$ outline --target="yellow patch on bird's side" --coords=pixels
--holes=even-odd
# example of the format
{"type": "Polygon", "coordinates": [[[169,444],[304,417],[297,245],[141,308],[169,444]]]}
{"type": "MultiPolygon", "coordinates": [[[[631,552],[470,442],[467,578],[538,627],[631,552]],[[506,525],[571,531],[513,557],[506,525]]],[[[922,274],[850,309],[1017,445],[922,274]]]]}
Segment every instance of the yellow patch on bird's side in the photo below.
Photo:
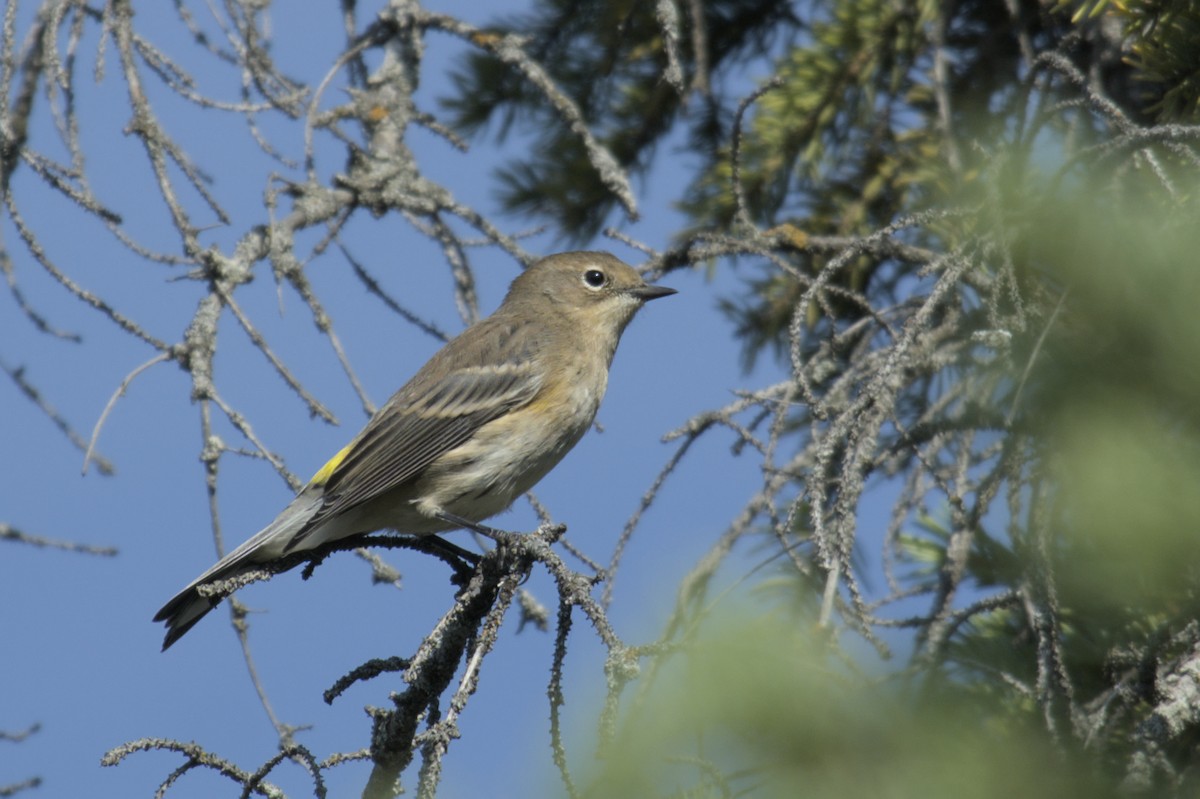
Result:
{"type": "Polygon", "coordinates": [[[327,482],[331,475],[345,459],[354,444],[352,443],[344,447],[335,455],[313,476],[309,482],[310,485],[322,485],[327,482]]]}

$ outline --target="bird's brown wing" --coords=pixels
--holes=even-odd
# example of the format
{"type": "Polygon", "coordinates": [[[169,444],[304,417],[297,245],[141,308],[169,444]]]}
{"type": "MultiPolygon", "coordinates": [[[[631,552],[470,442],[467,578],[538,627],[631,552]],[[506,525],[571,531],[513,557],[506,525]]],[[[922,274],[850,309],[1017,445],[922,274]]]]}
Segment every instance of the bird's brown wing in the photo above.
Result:
{"type": "Polygon", "coordinates": [[[463,358],[451,348],[469,341],[456,341],[443,350],[381,408],[357,437],[318,472],[311,483],[324,486],[324,505],[295,536],[286,548],[295,549],[322,521],[389,492],[415,477],[442,454],[465,443],[481,426],[533,400],[544,380],[540,370],[534,368],[533,348],[527,336],[512,337],[513,325],[490,331],[488,325],[467,331],[479,346],[474,348],[473,358],[463,358]],[[448,369],[441,364],[458,361],[474,364],[448,369]]]}
{"type": "Polygon", "coordinates": [[[416,476],[440,455],[466,442],[481,426],[530,401],[542,382],[528,365],[506,365],[499,367],[477,367],[451,373],[413,401],[380,412],[351,446],[329,476],[325,486],[328,504],[322,513],[332,513],[357,505],[397,487],[416,476]]]}

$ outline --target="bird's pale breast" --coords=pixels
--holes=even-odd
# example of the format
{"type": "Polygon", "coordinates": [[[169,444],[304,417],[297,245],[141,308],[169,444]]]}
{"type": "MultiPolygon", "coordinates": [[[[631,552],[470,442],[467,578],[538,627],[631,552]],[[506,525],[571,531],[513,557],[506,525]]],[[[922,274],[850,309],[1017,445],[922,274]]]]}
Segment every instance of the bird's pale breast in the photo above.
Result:
{"type": "Polygon", "coordinates": [[[482,520],[503,511],[522,494],[529,490],[573,448],[593,422],[607,384],[607,369],[596,370],[572,369],[568,375],[559,375],[528,404],[481,427],[469,441],[438,458],[417,482],[415,506],[420,512],[431,515],[440,509],[474,520],[482,520]]]}

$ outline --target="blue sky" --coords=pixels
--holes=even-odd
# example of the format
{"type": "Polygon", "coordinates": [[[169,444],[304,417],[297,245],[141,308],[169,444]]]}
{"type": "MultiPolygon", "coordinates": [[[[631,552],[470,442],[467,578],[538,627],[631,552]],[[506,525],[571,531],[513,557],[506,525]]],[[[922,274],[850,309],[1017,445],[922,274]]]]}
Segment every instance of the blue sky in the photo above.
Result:
{"type": "MultiPolygon", "coordinates": [[[[15,731],[40,722],[41,732],[21,744],[1,743],[0,785],[39,775],[46,781],[37,795],[148,796],[182,759],[164,752],[135,755],[118,768],[100,769],[98,760],[109,748],[147,735],[195,742],[249,770],[273,755],[278,742],[250,682],[225,610],[216,611],[166,654],[159,653],[162,630],[149,621],[158,606],[215,559],[199,452],[200,428],[186,373],[167,363],[142,373],[117,403],[99,437],[99,451],[117,465],[116,476],[80,475],[82,457],[6,379],[0,382],[1,519],[30,534],[120,548],[117,558],[98,558],[7,543],[0,559],[2,730],[15,731]]],[[[606,432],[590,434],[535,491],[578,546],[603,559],[673,447],[659,438],[697,412],[724,405],[737,387],[764,385],[779,378],[770,363],[749,378],[741,373],[730,326],[715,309],[717,296],[737,290],[739,276],[722,267],[711,281],[699,273],[675,273],[664,281],[681,294],[648,306],[625,334],[599,418],[606,432]]],[[[297,738],[320,757],[365,745],[370,727],[363,706],[385,704],[400,682],[386,677],[354,687],[329,708],[320,692],[367,658],[410,654],[452,600],[444,567],[410,553],[385,555],[403,574],[404,590],[370,584],[367,566],[349,554],[332,559],[306,584],[295,571],[241,592],[250,608],[255,661],[275,711],[286,723],[312,726],[297,738]]],[[[223,322],[216,377],[227,398],[303,479],[355,433],[366,418],[335,357],[297,296],[276,286],[265,263],[237,298],[283,360],[342,422],[335,427],[313,419],[227,315],[223,322]]],[[[645,518],[618,577],[612,616],[617,631],[632,644],[658,635],[680,579],[713,543],[759,483],[756,459],[730,457],[730,437],[717,431],[698,442],[645,518]]],[[[549,758],[546,691],[552,636],[508,624],[487,664],[446,763],[442,796],[556,794],[561,792],[549,758]]],[[[125,375],[155,354],[63,290],[32,261],[6,218],[1,229],[25,297],[55,325],[81,334],[81,345],[37,333],[7,292],[0,291],[0,360],[18,368],[85,437],[125,375]]],[[[177,277],[183,269],[149,264],[120,247],[101,227],[48,193],[25,167],[14,176],[14,194],[56,264],[162,340],[177,341],[194,308],[201,287],[177,277]]],[[[88,79],[98,42],[94,26],[83,43],[79,102],[93,188],[150,247],[179,251],[137,141],[121,133],[129,114],[111,45],[101,83],[88,79]]],[[[393,315],[363,289],[343,257],[331,250],[306,268],[371,399],[379,405],[435,350],[438,343],[393,315]]],[[[162,122],[215,177],[212,189],[234,217],[230,227],[207,230],[201,240],[226,249],[249,227],[264,220],[265,174],[283,167],[265,163],[243,125],[161,97],[162,122]]],[[[342,235],[350,250],[396,296],[449,331],[461,329],[441,253],[399,218],[359,215],[342,235]]],[[[263,527],[290,498],[284,482],[262,461],[226,457],[221,470],[220,512],[229,547],[263,527]]],[[[426,173],[476,209],[495,212],[489,169],[523,144],[519,139],[499,148],[481,138],[466,156],[419,130],[410,140],[426,173]]],[[[334,9],[276,9],[273,24],[283,65],[304,78],[324,74],[341,46],[334,9]]],[[[636,183],[643,218],[618,225],[633,237],[662,249],[682,221],[670,206],[686,186],[689,163],[676,144],[666,144],[653,175],[636,183]]],[[[567,668],[567,722],[576,739],[571,755],[586,762],[603,682],[601,651],[582,622],[576,628],[567,668]]],[[[194,68],[208,94],[236,101],[236,74],[218,71],[187,42],[166,4],[139,7],[139,26],[153,42],[194,68]]],[[[461,47],[447,36],[429,35],[420,97],[427,111],[447,87],[446,70],[461,47]]],[[[474,256],[483,313],[495,309],[517,267],[509,258],[490,252],[474,256]]],[[[237,795],[230,783],[196,771],[171,789],[174,797],[237,795]]],[[[267,135],[292,159],[302,156],[303,129],[267,121],[267,135]]],[[[331,773],[331,796],[358,794],[368,766],[345,766],[331,773]]],[[[307,795],[309,781],[296,767],[283,766],[270,779],[293,795],[307,795]]],[[[523,502],[493,522],[510,530],[532,529],[535,519],[523,502]]],[[[499,6],[445,4],[445,10],[482,25],[499,6]]],[[[546,575],[537,572],[526,587],[548,605],[555,596],[546,575]]],[[[318,161],[322,175],[342,169],[341,152],[325,146],[318,161]]],[[[592,242],[635,264],[639,255],[614,241],[592,242]]],[[[34,144],[50,142],[44,113],[32,132],[34,144]]],[[[550,236],[525,242],[534,252],[560,248],[550,236]]],[[[502,227],[511,233],[531,228],[529,220],[506,218],[502,227]]],[[[242,443],[226,424],[220,432],[234,446],[242,443]]]]}

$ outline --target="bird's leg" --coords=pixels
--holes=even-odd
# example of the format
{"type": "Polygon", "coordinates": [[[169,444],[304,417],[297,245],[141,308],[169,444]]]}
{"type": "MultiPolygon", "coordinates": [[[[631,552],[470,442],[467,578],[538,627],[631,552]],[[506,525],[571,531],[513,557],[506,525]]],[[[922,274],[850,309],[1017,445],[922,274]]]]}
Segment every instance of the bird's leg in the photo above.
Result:
{"type": "Polygon", "coordinates": [[[419,539],[431,548],[470,564],[473,566],[477,566],[481,556],[479,554],[463,548],[437,535],[427,535],[419,539]]]}
{"type": "Polygon", "coordinates": [[[496,529],[470,520],[458,515],[440,509],[435,515],[439,519],[448,523],[477,533],[493,540],[500,546],[514,542],[517,534],[496,529]]]}

